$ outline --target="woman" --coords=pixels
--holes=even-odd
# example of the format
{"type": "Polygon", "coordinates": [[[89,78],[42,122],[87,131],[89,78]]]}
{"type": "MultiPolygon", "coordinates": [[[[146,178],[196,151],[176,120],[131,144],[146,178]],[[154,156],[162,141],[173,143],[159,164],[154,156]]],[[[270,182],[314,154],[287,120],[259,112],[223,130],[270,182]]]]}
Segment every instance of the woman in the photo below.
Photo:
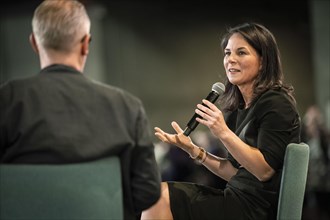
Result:
{"type": "Polygon", "coordinates": [[[213,220],[230,219],[276,219],[277,206],[283,161],[286,147],[290,142],[300,142],[300,119],[295,106],[295,101],[292,95],[293,88],[283,84],[283,76],[278,48],[272,33],[263,26],[255,23],[246,23],[230,29],[221,42],[224,53],[224,66],[227,76],[226,89],[222,99],[223,112],[214,105],[206,100],[201,101],[208,107],[198,104],[195,112],[202,117],[196,119],[199,123],[207,126],[210,130],[224,145],[228,151],[228,158],[220,158],[207,152],[201,147],[194,144],[189,137],[184,136],[182,128],[175,122],[171,123],[177,134],[169,134],[159,128],[155,128],[155,134],[160,140],[178,146],[189,154],[191,158],[196,160],[216,175],[229,182],[224,189],[218,189],[191,183],[168,182],[162,184],[162,196],[156,204],[142,214],[142,219],[209,219],[213,220]]]}

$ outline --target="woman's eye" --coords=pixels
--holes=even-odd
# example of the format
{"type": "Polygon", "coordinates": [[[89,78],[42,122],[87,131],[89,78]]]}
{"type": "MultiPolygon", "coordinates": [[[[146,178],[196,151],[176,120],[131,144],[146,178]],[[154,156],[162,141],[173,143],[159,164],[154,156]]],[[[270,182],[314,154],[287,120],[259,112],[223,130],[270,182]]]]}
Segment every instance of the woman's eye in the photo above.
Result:
{"type": "Polygon", "coordinates": [[[238,54],[240,55],[244,55],[247,54],[243,51],[239,51],[238,54]]]}
{"type": "Polygon", "coordinates": [[[230,53],[229,51],[225,51],[224,54],[225,55],[227,56],[231,54],[230,53]]]}

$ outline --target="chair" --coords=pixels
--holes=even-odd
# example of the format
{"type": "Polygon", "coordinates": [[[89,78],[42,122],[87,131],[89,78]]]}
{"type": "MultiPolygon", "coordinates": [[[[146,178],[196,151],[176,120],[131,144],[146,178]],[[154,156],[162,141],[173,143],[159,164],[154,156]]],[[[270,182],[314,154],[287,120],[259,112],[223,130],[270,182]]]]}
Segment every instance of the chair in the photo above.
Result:
{"type": "Polygon", "coordinates": [[[278,220],[300,220],[302,215],[302,210],[305,190],[307,174],[309,158],[309,147],[307,144],[303,143],[298,144],[294,143],[290,143],[287,147],[285,156],[284,160],[284,164],[280,189],[278,208],[277,217],[278,220]]]}
{"type": "Polygon", "coordinates": [[[117,157],[112,157],[95,161],[71,164],[59,165],[0,165],[0,219],[5,220],[9,219],[22,220],[24,219],[33,220],[102,220],[123,219],[123,201],[121,181],[120,162],[117,157]]]}

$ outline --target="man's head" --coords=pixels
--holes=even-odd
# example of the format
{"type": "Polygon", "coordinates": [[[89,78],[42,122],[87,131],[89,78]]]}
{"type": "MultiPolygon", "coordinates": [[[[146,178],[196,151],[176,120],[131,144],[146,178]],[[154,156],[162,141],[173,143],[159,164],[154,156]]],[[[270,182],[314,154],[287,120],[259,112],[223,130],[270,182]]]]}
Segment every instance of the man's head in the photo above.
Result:
{"type": "Polygon", "coordinates": [[[90,20],[83,5],[79,2],[74,0],[45,0],[42,4],[41,3],[35,11],[32,22],[32,27],[33,31],[37,44],[45,48],[46,49],[50,49],[58,51],[68,52],[90,32],[90,20]]]}
{"type": "Polygon", "coordinates": [[[75,0],[45,0],[36,8],[32,21],[32,28],[33,32],[30,37],[30,40],[33,48],[39,55],[42,69],[43,68],[52,64],[61,64],[71,66],[81,71],[83,71],[86,60],[89,50],[89,42],[91,38],[90,34],[90,27],[91,25],[90,20],[84,7],[81,3],[75,0]]]}

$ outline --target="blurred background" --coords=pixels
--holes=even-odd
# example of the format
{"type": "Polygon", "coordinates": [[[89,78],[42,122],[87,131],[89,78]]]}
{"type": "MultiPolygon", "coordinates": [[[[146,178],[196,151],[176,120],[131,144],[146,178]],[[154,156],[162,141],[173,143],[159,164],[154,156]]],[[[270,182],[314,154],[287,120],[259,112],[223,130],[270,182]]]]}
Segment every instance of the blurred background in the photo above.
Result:
{"type": "MultiPolygon", "coordinates": [[[[92,23],[92,38],[90,54],[85,69],[85,74],[92,79],[123,88],[139,97],[143,102],[150,120],[151,130],[154,126],[158,126],[171,133],[171,121],[176,120],[183,128],[192,115],[196,105],[209,93],[213,84],[218,81],[224,81],[223,59],[220,43],[221,36],[227,28],[246,21],[258,22],[269,28],[276,37],[281,53],[286,82],[294,86],[299,112],[302,118],[303,126],[302,139],[311,146],[310,171],[307,184],[303,219],[329,219],[330,182],[329,155],[330,102],[329,37],[329,0],[302,0],[293,4],[282,1],[269,0],[203,1],[176,1],[172,0],[154,1],[142,1],[82,0],[88,10],[92,23]]],[[[30,47],[28,38],[31,32],[31,21],[34,10],[42,0],[16,1],[3,0],[1,4],[0,23],[0,82],[3,83],[10,79],[37,74],[39,69],[38,59],[30,47]]],[[[192,181],[219,187],[225,185],[222,181],[206,171],[203,167],[195,165],[186,154],[171,146],[164,146],[155,139],[157,157],[164,180],[175,180],[192,181]]],[[[220,156],[226,153],[216,140],[200,125],[192,137],[202,145],[220,156]]]]}

